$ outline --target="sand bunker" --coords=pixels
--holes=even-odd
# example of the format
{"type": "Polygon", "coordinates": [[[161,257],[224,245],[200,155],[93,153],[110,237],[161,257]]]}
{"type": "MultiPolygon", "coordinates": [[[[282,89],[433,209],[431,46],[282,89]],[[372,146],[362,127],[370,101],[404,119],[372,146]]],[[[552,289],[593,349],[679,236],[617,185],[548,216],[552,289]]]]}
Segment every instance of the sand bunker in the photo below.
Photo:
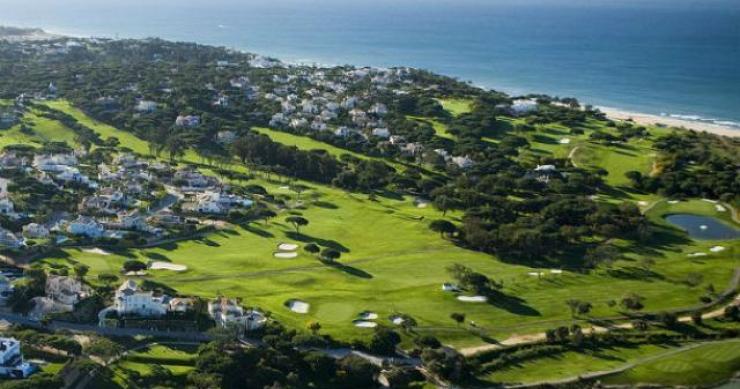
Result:
{"type": "Polygon", "coordinates": [[[309,304],[303,301],[299,300],[289,300],[286,304],[288,308],[292,311],[296,313],[304,314],[308,313],[310,306],[309,304]]]}
{"type": "Polygon", "coordinates": [[[278,253],[273,253],[273,256],[277,258],[288,259],[296,258],[298,255],[298,253],[294,252],[276,252],[278,253]]]}
{"type": "Polygon", "coordinates": [[[563,138],[561,139],[560,139],[559,143],[562,144],[568,144],[572,141],[568,138],[563,138]]]}
{"type": "Polygon", "coordinates": [[[295,251],[299,246],[296,244],[284,243],[282,243],[278,245],[278,250],[283,251],[295,251]]]}
{"type": "Polygon", "coordinates": [[[553,274],[562,274],[563,272],[562,270],[558,269],[552,269],[549,271],[553,274]]]}
{"type": "Polygon", "coordinates": [[[716,205],[715,206],[716,211],[721,212],[726,212],[726,208],[723,206],[718,204],[716,205]]]}
{"type": "Polygon", "coordinates": [[[680,202],[677,200],[670,200],[669,199],[668,204],[676,204],[680,202]]]}
{"type": "Polygon", "coordinates": [[[364,320],[374,320],[378,318],[378,314],[374,312],[366,311],[367,312],[363,312],[358,315],[359,319],[364,320]]]}
{"type": "Polygon", "coordinates": [[[695,252],[697,253],[692,253],[688,254],[688,257],[702,257],[707,255],[706,253],[700,252],[695,252]]]}
{"type": "Polygon", "coordinates": [[[725,247],[721,246],[715,246],[711,248],[710,247],[710,251],[714,253],[720,252],[725,250],[725,247]]]}
{"type": "Polygon", "coordinates": [[[716,204],[717,202],[718,201],[714,200],[704,198],[701,200],[709,203],[716,204]]]}
{"type": "Polygon", "coordinates": [[[356,327],[365,328],[373,328],[377,327],[377,323],[371,321],[359,320],[355,320],[357,321],[353,321],[353,323],[356,327]]]}
{"type": "Polygon", "coordinates": [[[456,298],[460,301],[465,302],[485,302],[487,301],[487,297],[483,296],[459,296],[456,298]]]}
{"type": "Polygon", "coordinates": [[[394,315],[389,318],[389,320],[395,325],[402,325],[405,320],[403,317],[396,315],[394,315]]]}
{"type": "Polygon", "coordinates": [[[179,272],[187,270],[187,266],[185,265],[177,264],[166,262],[159,261],[155,261],[150,264],[150,269],[157,270],[163,269],[164,270],[170,270],[179,272]]]}
{"type": "Polygon", "coordinates": [[[528,275],[531,276],[538,277],[545,276],[546,273],[544,272],[529,272],[528,275]]]}
{"type": "Polygon", "coordinates": [[[648,204],[648,202],[646,201],[638,201],[638,205],[641,206],[647,206],[648,204]]]}
{"type": "Polygon", "coordinates": [[[88,253],[100,255],[111,255],[111,253],[99,248],[93,248],[89,249],[84,249],[81,251],[88,253]]]}
{"type": "Polygon", "coordinates": [[[143,276],[147,275],[147,272],[142,270],[140,271],[130,271],[124,274],[127,276],[143,276]]]}

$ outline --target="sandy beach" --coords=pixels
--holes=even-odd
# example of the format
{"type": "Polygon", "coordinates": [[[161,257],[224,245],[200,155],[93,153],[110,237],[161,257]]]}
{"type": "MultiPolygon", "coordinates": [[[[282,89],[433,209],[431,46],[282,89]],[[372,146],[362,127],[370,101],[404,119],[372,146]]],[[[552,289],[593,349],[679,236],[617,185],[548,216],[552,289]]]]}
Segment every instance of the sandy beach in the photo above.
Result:
{"type": "Polygon", "coordinates": [[[34,28],[20,28],[0,26],[0,40],[4,40],[10,42],[37,41],[55,39],[62,37],[62,35],[52,34],[40,29],[34,28]]]}
{"type": "Polygon", "coordinates": [[[740,128],[698,121],[688,120],[664,116],[630,112],[612,108],[599,106],[597,108],[606,114],[610,119],[617,120],[624,120],[631,119],[636,123],[644,125],[651,125],[660,124],[671,127],[692,129],[697,131],[701,131],[731,137],[740,137],[740,128]]]}

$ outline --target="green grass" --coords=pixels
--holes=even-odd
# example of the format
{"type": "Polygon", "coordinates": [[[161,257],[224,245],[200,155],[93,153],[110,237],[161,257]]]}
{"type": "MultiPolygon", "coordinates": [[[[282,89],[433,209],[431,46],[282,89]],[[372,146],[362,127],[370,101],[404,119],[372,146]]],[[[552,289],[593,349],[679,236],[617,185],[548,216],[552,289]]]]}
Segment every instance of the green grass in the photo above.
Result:
{"type": "Polygon", "coordinates": [[[620,367],[637,358],[664,353],[672,348],[666,346],[648,345],[637,347],[617,347],[581,352],[571,351],[556,355],[523,362],[488,374],[482,379],[494,383],[534,383],[542,381],[554,381],[594,372],[606,371],[620,367]]]}
{"type": "MultiPolygon", "coordinates": [[[[173,377],[174,381],[182,381],[188,373],[194,370],[194,363],[196,355],[196,346],[172,344],[159,344],[151,346],[151,348],[134,351],[108,368],[109,374],[100,374],[91,385],[91,387],[106,389],[128,388],[133,386],[133,374],[145,379],[152,379],[153,372],[152,367],[157,365],[169,370],[173,377]]],[[[153,385],[157,382],[148,382],[153,385]]]]}
{"type": "Polygon", "coordinates": [[[14,126],[7,130],[0,132],[0,147],[16,144],[26,144],[38,147],[44,143],[50,141],[63,141],[73,146],[75,145],[74,137],[75,133],[58,121],[49,119],[38,115],[38,112],[32,110],[25,113],[20,124],[14,126]],[[21,125],[24,125],[30,129],[30,132],[25,133],[21,131],[21,125]]]}
{"type": "MultiPolygon", "coordinates": [[[[734,255],[740,242],[727,243],[728,250],[705,257],[701,261],[687,260],[687,253],[708,250],[712,242],[668,241],[654,247],[626,247],[627,259],[614,265],[614,269],[601,269],[587,274],[566,272],[560,276],[548,276],[540,280],[527,274],[532,268],[502,262],[492,256],[458,247],[428,229],[429,221],[442,216],[432,208],[416,208],[411,198],[380,197],[374,202],[365,195],[349,193],[331,187],[305,183],[321,196],[319,203],[313,204],[309,192],[302,194],[308,208],[300,211],[311,222],[297,236],[283,220],[288,214],[284,212],[267,224],[262,223],[213,234],[206,239],[177,243],[151,249],[132,249],[104,256],[72,249],[41,259],[38,263],[72,264],[80,262],[90,266],[89,280],[93,282],[101,272],[119,273],[122,263],[131,257],[145,260],[162,258],[189,266],[188,272],[176,273],[165,270],[152,271],[149,278],[168,285],[185,294],[214,297],[220,294],[242,298],[246,306],[257,306],[273,312],[273,317],[288,326],[301,329],[314,320],[321,323],[323,332],[344,340],[369,337],[373,331],[354,327],[352,321],[360,311],[369,310],[379,313],[381,324],[389,325],[388,316],[395,313],[409,314],[418,320],[420,333],[436,335],[449,345],[462,346],[481,344],[480,336],[464,326],[459,327],[448,317],[454,312],[464,313],[490,336],[499,340],[516,333],[530,333],[572,322],[564,302],[576,294],[593,303],[595,316],[613,316],[617,312],[605,304],[632,290],[646,297],[646,310],[653,311],[695,305],[709,282],[719,289],[725,288],[737,263],[734,255]],[[445,268],[454,263],[461,263],[504,283],[506,293],[523,299],[520,303],[496,301],[492,304],[462,303],[440,289],[440,284],[451,280],[445,268]],[[337,267],[325,265],[303,252],[295,259],[275,259],[273,254],[279,242],[312,242],[346,249],[337,267]],[[293,297],[312,304],[307,315],[292,313],[283,303],[293,297]],[[634,274],[635,261],[646,255],[657,261],[649,275],[634,274]],[[703,273],[704,283],[696,288],[683,283],[688,273],[703,273]]],[[[303,137],[262,129],[278,141],[305,147],[330,149],[328,145],[303,137]]],[[[256,179],[249,183],[263,185],[272,194],[295,198],[295,194],[284,188],[287,184],[256,179]]],[[[458,222],[457,215],[447,215],[458,222]]]]}
{"type": "Polygon", "coordinates": [[[272,140],[279,143],[290,146],[294,146],[299,149],[308,151],[313,150],[324,150],[334,157],[338,158],[345,154],[347,154],[359,159],[370,160],[378,160],[386,163],[399,171],[405,170],[405,166],[400,163],[370,156],[334,146],[330,144],[315,140],[306,136],[297,135],[268,128],[262,127],[253,127],[252,130],[268,136],[272,140]]]}
{"type": "Polygon", "coordinates": [[[415,116],[409,116],[406,118],[431,125],[434,130],[436,135],[442,138],[453,140],[455,139],[455,136],[449,132],[447,125],[437,120],[431,118],[415,116]]]}
{"type": "Polygon", "coordinates": [[[302,150],[324,150],[335,157],[339,157],[345,153],[360,159],[370,159],[371,157],[349,150],[344,149],[307,137],[279,131],[263,127],[253,127],[252,130],[268,136],[274,141],[285,145],[294,146],[302,150]]]}
{"type": "Polygon", "coordinates": [[[195,354],[197,350],[197,346],[193,345],[158,344],[157,344],[144,349],[138,350],[129,354],[126,358],[140,362],[150,361],[155,364],[159,360],[165,360],[172,364],[172,361],[182,362],[182,364],[191,364],[194,360],[195,354]]]}
{"type": "MultiPolygon", "coordinates": [[[[291,327],[304,328],[308,321],[318,320],[324,331],[345,340],[368,337],[373,331],[353,327],[352,321],[360,311],[371,310],[380,314],[380,322],[388,325],[387,316],[398,312],[412,315],[419,321],[422,333],[432,333],[455,346],[480,343],[479,339],[465,327],[457,327],[449,317],[451,312],[462,312],[495,337],[500,338],[516,333],[529,333],[571,321],[564,302],[576,292],[595,304],[594,316],[613,316],[616,312],[605,304],[628,290],[646,296],[646,311],[693,305],[703,293],[703,287],[692,288],[682,283],[688,273],[699,272],[720,290],[727,284],[735,264],[730,250],[706,257],[701,262],[687,260],[686,253],[709,249],[709,242],[696,243],[633,255],[634,260],[645,254],[657,260],[652,277],[628,279],[614,274],[614,270],[604,269],[587,274],[567,273],[538,280],[527,275],[531,268],[503,263],[491,256],[459,248],[427,229],[427,221],[441,215],[430,208],[416,208],[408,198],[402,200],[385,198],[370,202],[365,195],[350,194],[331,188],[313,185],[323,196],[319,205],[309,205],[303,214],[312,224],[302,229],[301,241],[331,241],[348,249],[339,261],[351,268],[345,270],[324,265],[311,256],[301,252],[298,258],[291,260],[275,259],[272,255],[279,243],[295,241],[291,227],[282,222],[285,212],[268,224],[253,224],[249,229],[237,228],[232,231],[218,233],[204,240],[179,243],[160,248],[128,251],[104,257],[69,248],[63,256],[46,257],[42,262],[70,263],[79,261],[91,267],[89,279],[102,272],[117,273],[125,260],[134,256],[143,260],[165,257],[175,263],[186,264],[190,269],[183,273],[152,271],[151,278],[175,288],[181,293],[213,297],[220,294],[243,298],[246,305],[257,306],[272,311],[275,318],[291,327]],[[462,263],[505,283],[505,291],[524,300],[523,305],[498,306],[458,302],[452,295],[440,291],[440,284],[450,279],[445,268],[454,263],[462,263]],[[299,298],[312,304],[308,315],[294,314],[282,305],[290,298],[299,298]]],[[[280,185],[257,181],[274,194],[293,195],[280,185]]],[[[618,268],[635,268],[631,258],[614,265],[618,268]]]]}
{"type": "Polygon", "coordinates": [[[718,343],[707,344],[661,358],[640,364],[626,371],[607,377],[601,381],[608,384],[631,385],[642,383],[665,385],[709,385],[719,383],[732,377],[740,368],[740,341],[736,339],[718,343]]]}
{"type": "Polygon", "coordinates": [[[449,99],[437,99],[444,109],[454,116],[458,116],[462,114],[470,112],[472,109],[473,100],[469,99],[465,99],[451,98],[449,99]]]}
{"type": "Polygon", "coordinates": [[[116,137],[120,142],[121,146],[129,148],[134,151],[141,154],[148,154],[148,146],[147,142],[137,137],[131,133],[113,127],[95,120],[86,115],[81,111],[73,106],[68,101],[62,100],[45,101],[45,104],[54,109],[61,111],[70,115],[78,120],[80,124],[87,126],[100,135],[102,139],[106,140],[112,137],[116,137]]]}
{"type": "Polygon", "coordinates": [[[41,366],[41,370],[42,372],[54,375],[58,373],[63,369],[66,364],[67,363],[50,362],[41,366]]]}

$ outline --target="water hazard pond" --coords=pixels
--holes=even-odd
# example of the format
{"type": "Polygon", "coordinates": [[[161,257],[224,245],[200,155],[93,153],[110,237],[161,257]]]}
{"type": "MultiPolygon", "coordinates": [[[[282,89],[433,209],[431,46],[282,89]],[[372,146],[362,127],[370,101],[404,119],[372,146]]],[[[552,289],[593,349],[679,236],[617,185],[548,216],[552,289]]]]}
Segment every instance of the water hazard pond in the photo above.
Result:
{"type": "Polygon", "coordinates": [[[740,229],[736,228],[721,221],[716,218],[712,217],[687,214],[673,214],[665,217],[666,221],[682,229],[688,233],[691,238],[707,240],[728,240],[740,238],[740,229]]]}

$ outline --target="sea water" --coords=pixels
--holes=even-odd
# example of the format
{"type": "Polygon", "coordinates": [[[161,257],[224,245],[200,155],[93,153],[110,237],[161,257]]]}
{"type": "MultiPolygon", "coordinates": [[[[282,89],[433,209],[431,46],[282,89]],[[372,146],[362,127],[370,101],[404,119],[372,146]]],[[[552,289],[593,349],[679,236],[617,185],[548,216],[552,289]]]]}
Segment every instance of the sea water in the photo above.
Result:
{"type": "Polygon", "coordinates": [[[731,125],[740,123],[740,1],[724,0],[691,1],[685,0],[604,1],[526,0],[373,0],[146,0],[0,0],[0,24],[45,28],[52,31],[83,36],[130,37],[158,37],[226,46],[268,55],[292,62],[386,66],[416,66],[474,82],[479,85],[516,94],[537,93],[578,97],[582,102],[644,113],[668,115],[731,125]]]}

